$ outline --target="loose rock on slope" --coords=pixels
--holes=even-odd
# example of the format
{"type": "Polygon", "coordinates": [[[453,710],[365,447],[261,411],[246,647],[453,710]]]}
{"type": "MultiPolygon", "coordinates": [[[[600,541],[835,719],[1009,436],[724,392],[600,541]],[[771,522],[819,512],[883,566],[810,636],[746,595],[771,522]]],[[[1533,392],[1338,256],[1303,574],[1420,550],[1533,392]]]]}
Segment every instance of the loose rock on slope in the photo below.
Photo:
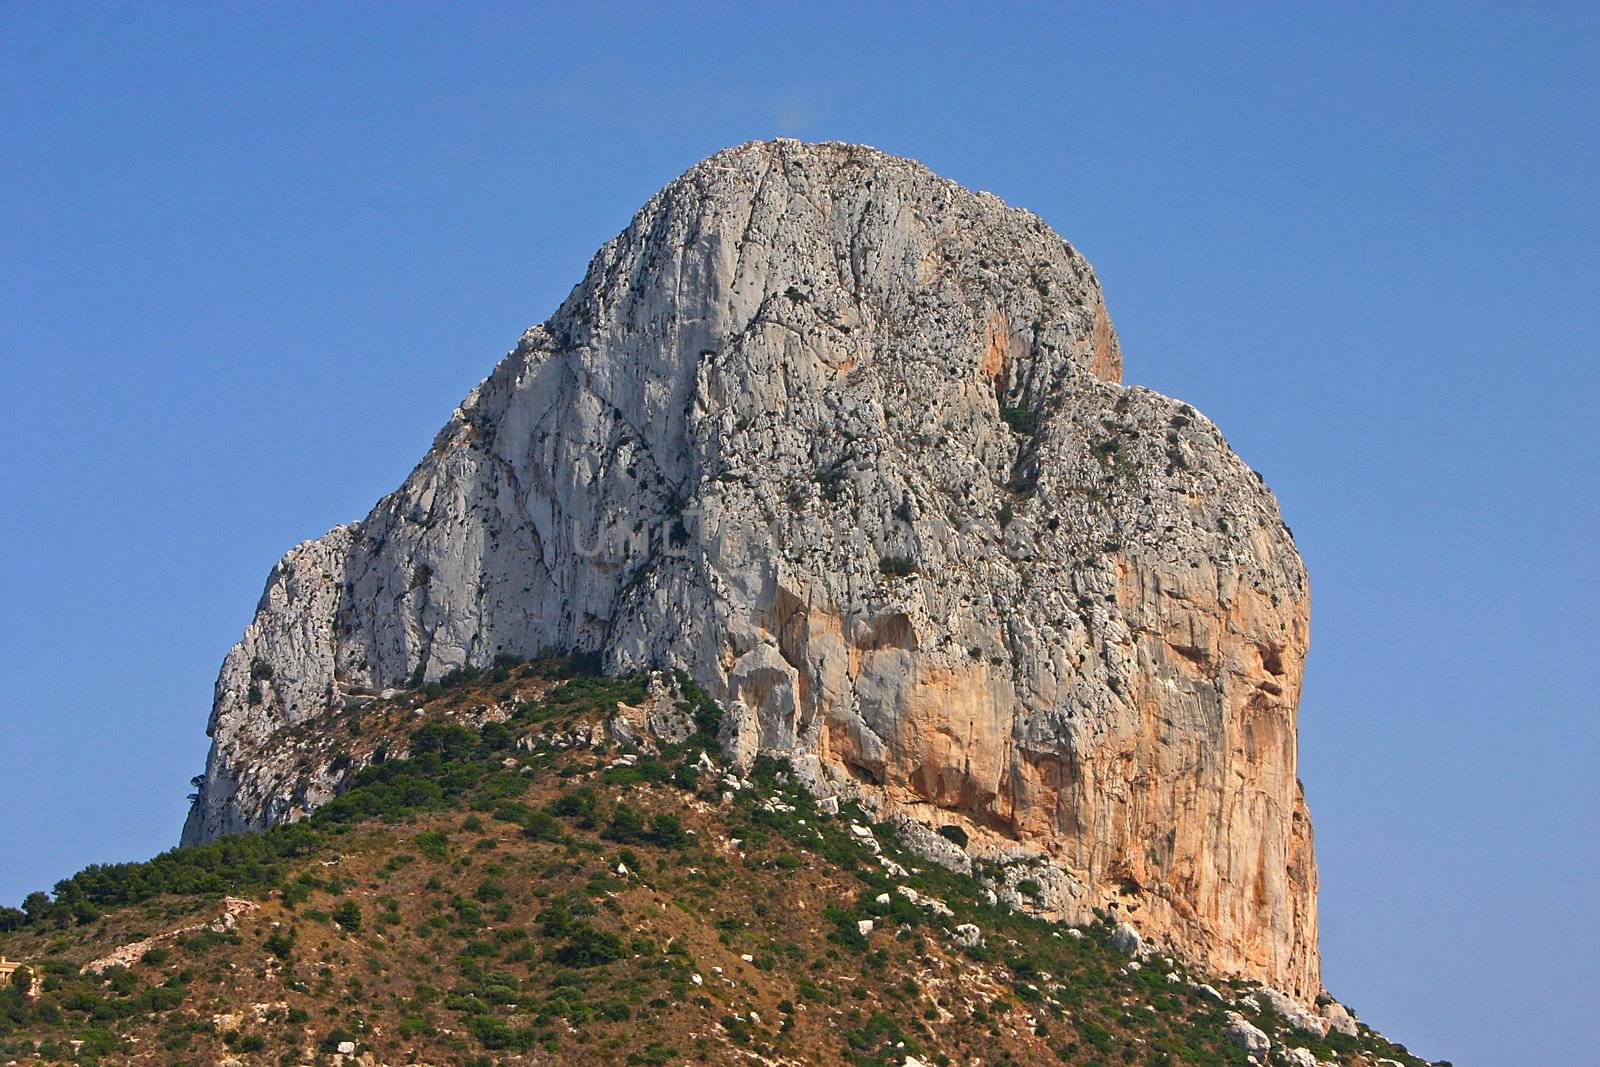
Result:
{"type": "Polygon", "coordinates": [[[966,827],[974,855],[1046,854],[1068,875],[1040,906],[1070,919],[1117,902],[1142,934],[1220,970],[1255,977],[1307,1000],[1320,989],[1311,829],[1296,778],[1295,714],[1307,641],[1307,579],[1272,495],[1205,418],[1174,399],[1120,383],[1121,355],[1095,277],[1083,258],[1036,217],[867,147],[774,141],[726,149],[669,184],[594,259],[584,280],[548,322],[531,330],[457,410],[415,472],[362,521],[296,547],[274,568],[255,618],[221,668],[211,720],[212,754],[183,838],[188,843],[296,818],[331,795],[337,781],[303,776],[283,729],[342,703],[467,665],[554,650],[598,653],[610,670],[678,666],[728,705],[730,741],[789,758],[817,791],[853,794],[885,814],[966,827]]]}

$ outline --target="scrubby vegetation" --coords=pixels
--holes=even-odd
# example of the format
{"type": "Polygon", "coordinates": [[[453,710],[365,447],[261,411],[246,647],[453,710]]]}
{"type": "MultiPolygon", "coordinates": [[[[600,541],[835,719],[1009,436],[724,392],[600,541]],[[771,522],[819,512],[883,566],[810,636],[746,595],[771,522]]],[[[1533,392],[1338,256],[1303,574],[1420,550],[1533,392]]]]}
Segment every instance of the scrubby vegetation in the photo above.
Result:
{"type": "Polygon", "coordinates": [[[1013,431],[1019,434],[1030,435],[1036,431],[1038,420],[1037,413],[1025,407],[1002,407],[1000,411],[1001,417],[1013,431]]]}
{"type": "MultiPolygon", "coordinates": [[[[424,714],[368,715],[363,737],[409,755],[358,770],[340,797],[300,824],[163,854],[145,863],[90,867],[7,914],[0,949],[39,967],[44,994],[33,999],[22,985],[0,991],[0,1056],[31,1062],[191,1064],[329,1062],[346,1041],[382,1061],[487,1065],[530,1054],[542,1062],[642,1064],[738,1062],[746,1052],[774,1061],[900,1066],[910,1054],[928,1063],[1240,1064],[1244,1053],[1223,1038],[1224,1009],[1159,956],[1135,970],[1111,947],[1106,924],[1071,935],[1039,918],[985,903],[978,882],[921,860],[856,806],[823,816],[782,765],[764,757],[741,779],[707,767],[721,713],[699,688],[679,679],[697,730],[682,744],[627,756],[585,727],[646,696],[646,678],[605,678],[549,664],[503,665],[418,690],[424,714]],[[538,686],[510,718],[469,729],[456,713],[505,698],[508,686],[538,686]],[[130,965],[87,975],[81,965],[128,943],[181,928],[130,965]],[[256,902],[232,927],[212,928],[224,893],[256,902]],[[961,922],[979,926],[982,942],[965,947],[950,933],[961,922]],[[862,830],[881,846],[881,858],[863,844],[862,830]]],[[[1412,1066],[1421,1062],[1376,1037],[1318,1039],[1308,1033],[1295,1042],[1348,1065],[1383,1055],[1412,1066]]],[[[965,834],[948,826],[944,836],[964,847],[965,834]]]]}
{"type": "Polygon", "coordinates": [[[879,563],[880,572],[886,577],[906,577],[916,574],[918,569],[915,560],[906,556],[887,555],[880,558],[879,563]]]}

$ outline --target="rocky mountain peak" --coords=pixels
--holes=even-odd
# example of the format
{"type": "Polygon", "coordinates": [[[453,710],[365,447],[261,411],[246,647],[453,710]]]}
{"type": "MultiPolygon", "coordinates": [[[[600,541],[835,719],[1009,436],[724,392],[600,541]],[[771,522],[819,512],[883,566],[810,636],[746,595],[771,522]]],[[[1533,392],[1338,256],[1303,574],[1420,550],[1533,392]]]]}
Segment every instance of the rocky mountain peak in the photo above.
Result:
{"type": "Polygon", "coordinates": [[[1036,217],[868,147],[778,141],[745,144],[710,157],[667,186],[594,258],[582,283],[545,324],[532,328],[462,404],[412,475],[363,520],[296,547],[274,568],[254,620],[222,666],[211,723],[212,755],[183,836],[191,842],[298,818],[335,793],[349,767],[306,767],[292,741],[297,723],[457,669],[557,650],[595,655],[613,673],[668,666],[685,672],[727,707],[724,749],[741,763],[761,752],[786,759],[816,795],[848,797],[926,837],[930,853],[953,865],[992,864],[1027,906],[1067,920],[1113,911],[1149,940],[1224,972],[1255,977],[1305,999],[1319,991],[1311,828],[1296,779],[1295,715],[1308,632],[1306,574],[1271,494],[1204,417],[1178,401],[1119,382],[1122,359],[1097,281],[1084,258],[1036,217]],[[967,844],[949,849],[927,827],[952,827],[967,844]]]}
{"type": "Polygon", "coordinates": [[[982,321],[994,378],[998,378],[1012,332],[1039,333],[1037,353],[1052,352],[1108,381],[1120,378],[1120,354],[1092,271],[1080,255],[1030,212],[1009,208],[993,194],[971,192],[913,162],[862,146],[837,143],[811,144],[784,139],[749,143],[714,154],[663,189],[594,260],[584,281],[549,323],[572,345],[614,326],[648,329],[652,317],[670,304],[677,340],[691,359],[762,323],[828,329],[846,339],[852,332],[895,331],[906,314],[978,304],[1015,322],[982,321]]]}

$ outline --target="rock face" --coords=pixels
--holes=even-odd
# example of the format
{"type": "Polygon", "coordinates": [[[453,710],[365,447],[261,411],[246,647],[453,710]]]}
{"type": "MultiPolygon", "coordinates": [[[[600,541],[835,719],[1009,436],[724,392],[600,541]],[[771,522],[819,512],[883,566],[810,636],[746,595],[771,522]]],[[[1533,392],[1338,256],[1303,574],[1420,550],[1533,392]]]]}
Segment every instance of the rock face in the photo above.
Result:
{"type": "Polygon", "coordinates": [[[1095,276],[1083,258],[1035,216],[867,147],[774,141],[724,150],[668,185],[594,259],[585,278],[547,323],[531,329],[456,411],[414,473],[363,520],[296,547],[274,568],[255,618],[222,667],[209,729],[214,745],[183,839],[189,843],[296,818],[331,794],[328,779],[302,780],[282,753],[285,728],[352,699],[468,665],[555,649],[598,653],[609,670],[680,667],[728,705],[732,741],[790,758],[819,792],[854,795],[889,816],[967,828],[972,855],[1047,854],[1075,886],[1051,905],[1069,919],[1115,903],[1146,939],[1308,999],[1320,989],[1311,828],[1296,777],[1296,710],[1309,629],[1307,577],[1271,494],[1207,419],[1179,401],[1120,383],[1121,355],[1095,276]]]}

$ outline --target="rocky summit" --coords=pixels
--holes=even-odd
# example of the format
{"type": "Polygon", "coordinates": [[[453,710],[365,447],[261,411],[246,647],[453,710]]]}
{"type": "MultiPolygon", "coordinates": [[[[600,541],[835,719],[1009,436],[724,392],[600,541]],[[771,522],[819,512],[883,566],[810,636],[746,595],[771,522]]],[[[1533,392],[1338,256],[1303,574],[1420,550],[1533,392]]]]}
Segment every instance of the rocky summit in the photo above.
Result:
{"type": "Polygon", "coordinates": [[[366,758],[308,759],[307,727],[334,709],[365,707],[459,671],[556,652],[589,657],[611,675],[670,667],[705,689],[723,708],[722,749],[736,767],[778,758],[820,803],[855,803],[950,868],[1004,871],[997,892],[1068,923],[1112,916],[1123,938],[1286,993],[1290,1008],[1320,994],[1312,829],[1297,778],[1296,711],[1309,630],[1307,576],[1272,494],[1208,419],[1180,401],[1120,383],[1122,356],[1096,277],[1083,257],[1036,216],[868,147],[783,140],[742,145],[711,156],[665,187],[594,257],[586,276],[548,322],[530,329],[457,409],[413,474],[364,519],[293,548],[272,571],[255,617],[222,665],[209,726],[213,744],[183,836],[186,844],[299,819],[339,794],[366,758]]]}

